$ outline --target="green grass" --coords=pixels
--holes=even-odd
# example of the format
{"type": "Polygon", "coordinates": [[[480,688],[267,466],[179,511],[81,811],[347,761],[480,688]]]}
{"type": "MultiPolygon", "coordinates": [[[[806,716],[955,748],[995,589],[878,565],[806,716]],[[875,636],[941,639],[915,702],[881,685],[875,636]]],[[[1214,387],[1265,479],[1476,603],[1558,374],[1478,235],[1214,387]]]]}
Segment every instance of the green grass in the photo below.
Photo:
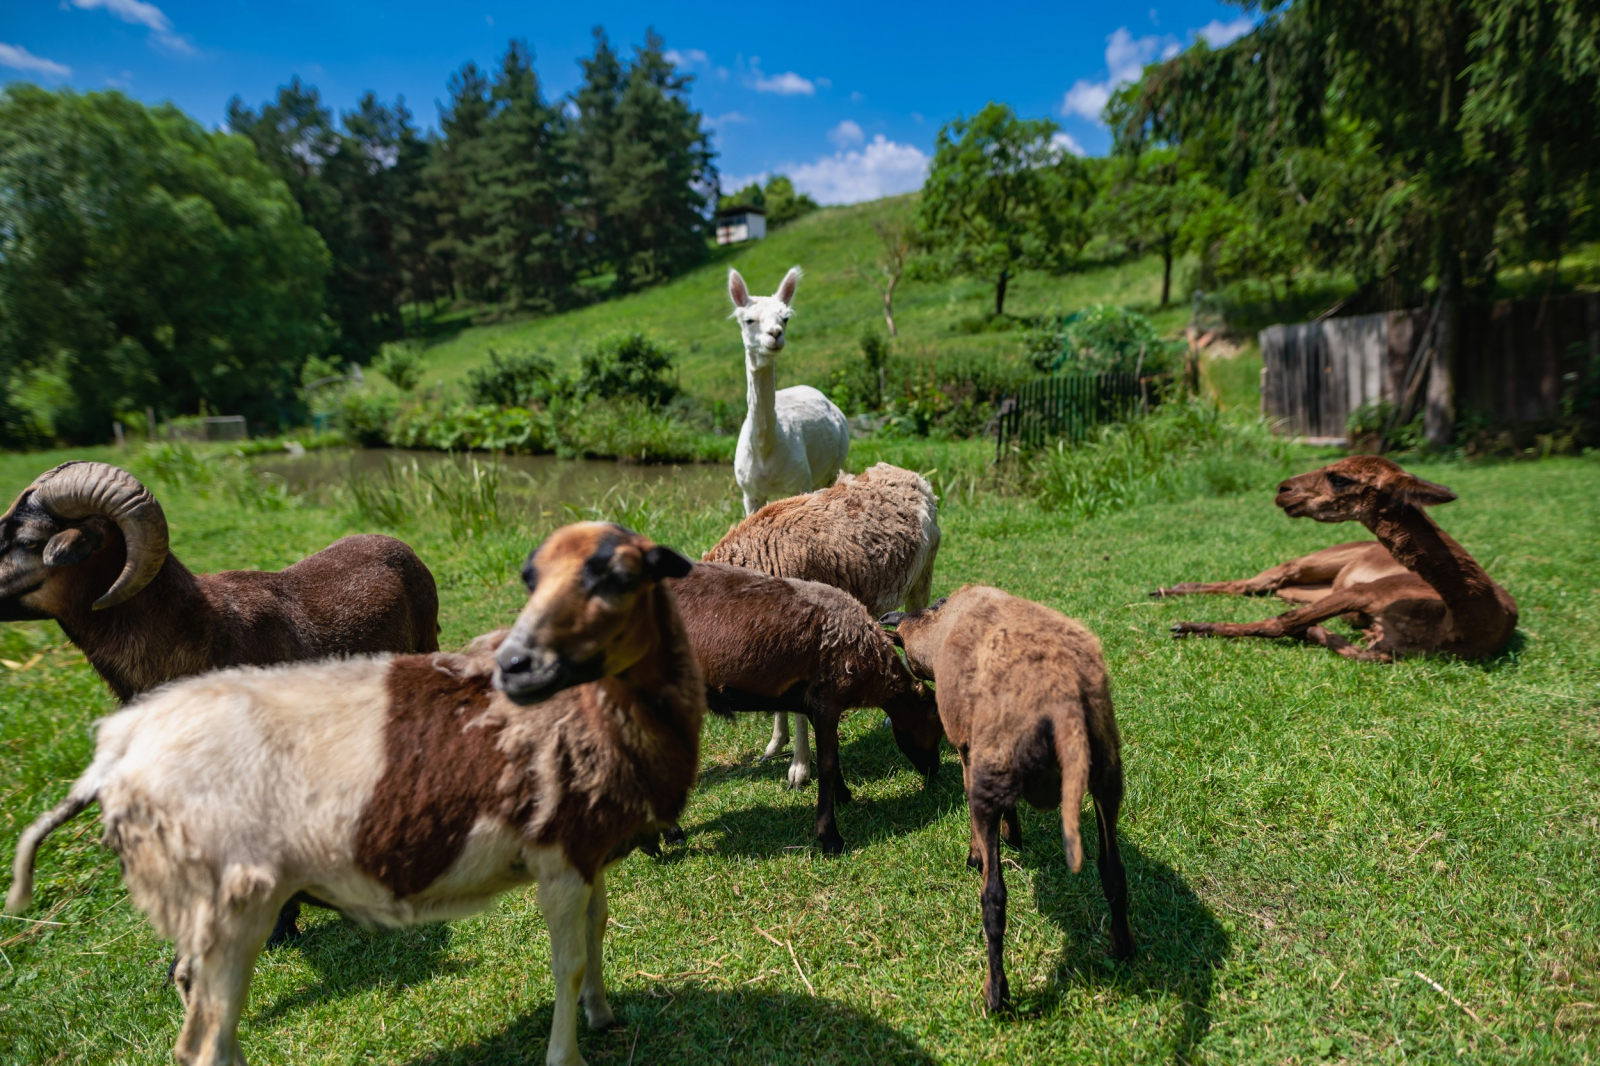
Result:
{"type": "MultiPolygon", "coordinates": [[[[612,871],[607,970],[619,1031],[579,1037],[590,1063],[1173,1062],[1595,1062],[1600,1049],[1600,611],[1600,459],[1415,467],[1461,495],[1436,515],[1520,601],[1523,622],[1511,650],[1487,664],[1423,660],[1373,667],[1290,642],[1171,641],[1165,630],[1177,618],[1244,620],[1272,614],[1274,601],[1207,599],[1152,604],[1145,591],[1173,580],[1239,576],[1360,532],[1288,520],[1270,506],[1270,483],[1239,495],[1148,504],[1097,519],[1072,521],[980,487],[946,496],[936,594],[968,581],[993,582],[1084,619],[1103,639],[1125,745],[1128,788],[1123,837],[1140,958],[1127,965],[1109,960],[1096,873],[1068,874],[1053,813],[1024,812],[1024,847],[1007,855],[1012,1016],[982,1016],[983,947],[976,876],[965,868],[967,822],[953,753],[928,791],[869,712],[846,721],[842,759],[857,799],[839,814],[850,851],[830,861],[809,847],[814,793],[785,793],[782,764],[753,765],[767,732],[761,717],[707,726],[702,781],[682,819],[690,840],[658,862],[636,854],[612,871]]],[[[371,935],[318,911],[301,942],[263,955],[241,1029],[252,1063],[515,1063],[540,1061],[553,1002],[546,935],[529,892],[512,893],[469,921],[371,935]]],[[[0,1063],[166,1063],[180,1023],[178,998],[162,981],[169,952],[129,905],[91,817],[60,831],[42,850],[35,918],[56,926],[0,918],[0,1063]]],[[[89,723],[114,703],[53,624],[0,625],[0,684],[0,850],[82,770],[90,750],[89,723]]],[[[514,565],[548,528],[578,514],[615,515],[694,553],[727,528],[727,512],[646,491],[479,530],[425,513],[400,529],[440,578],[446,645],[507,621],[521,603],[514,565]]],[[[233,475],[189,473],[184,485],[155,482],[172,524],[174,549],[193,567],[280,566],[361,526],[338,491],[315,503],[243,493],[233,475]]],[[[917,444],[913,455],[879,442],[868,455],[977,473],[982,459],[973,446],[917,444]]],[[[59,456],[0,457],[0,491],[10,494],[59,456]]]]}
{"type": "MultiPolygon", "coordinates": [[[[605,336],[641,328],[677,351],[683,387],[707,399],[741,400],[746,390],[742,347],[726,292],[727,269],[738,268],[756,293],[771,293],[788,267],[799,263],[806,272],[796,299],[788,346],[778,363],[781,387],[801,382],[823,385],[828,369],[858,355],[858,340],[865,327],[884,331],[880,297],[863,271],[872,270],[879,243],[871,225],[875,219],[904,216],[915,210],[915,194],[849,207],[824,209],[784,227],[765,240],[718,250],[707,264],[667,284],[564,314],[464,329],[427,347],[424,383],[461,381],[467,368],[486,362],[488,350],[539,350],[570,369],[605,336]]],[[[1021,357],[1022,331],[966,333],[953,329],[964,320],[978,320],[993,308],[992,284],[975,278],[943,281],[904,280],[895,299],[900,351],[915,356],[971,354],[1010,360],[1021,357]]],[[[1014,279],[1008,291],[1007,315],[1036,316],[1056,308],[1068,312],[1098,300],[1122,304],[1150,313],[1164,333],[1178,329],[1189,315],[1182,299],[1159,313],[1160,261],[1154,256],[1060,277],[1029,271],[1014,279]]],[[[458,313],[435,326],[463,323],[466,315],[458,313]]]]}

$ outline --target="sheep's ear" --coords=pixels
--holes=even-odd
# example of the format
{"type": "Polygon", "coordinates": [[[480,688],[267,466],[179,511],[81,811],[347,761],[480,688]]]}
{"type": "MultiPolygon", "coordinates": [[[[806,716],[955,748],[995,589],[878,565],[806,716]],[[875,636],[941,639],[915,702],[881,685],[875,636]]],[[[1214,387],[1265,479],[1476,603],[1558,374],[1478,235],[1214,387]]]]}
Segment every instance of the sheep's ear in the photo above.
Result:
{"type": "Polygon", "coordinates": [[[785,275],[775,295],[786,306],[791,305],[802,273],[800,266],[793,266],[785,275]]]}
{"type": "Polygon", "coordinates": [[[689,574],[693,565],[691,561],[679,553],[667,547],[655,545],[644,552],[644,560],[646,571],[650,576],[658,580],[665,578],[682,578],[689,574]]]}
{"type": "Polygon", "coordinates": [[[1453,491],[1441,485],[1423,480],[1407,474],[1397,487],[1399,495],[1407,502],[1416,507],[1436,506],[1454,501],[1457,497],[1453,491]]]}
{"type": "Polygon", "coordinates": [[[879,620],[880,625],[890,629],[898,626],[907,616],[906,612],[900,611],[891,611],[881,616],[879,620]]]}
{"type": "Polygon", "coordinates": [[[736,269],[729,269],[728,286],[729,295],[734,305],[738,308],[749,306],[750,300],[747,286],[743,278],[736,269]]]}
{"type": "Polygon", "coordinates": [[[83,561],[103,547],[103,538],[98,531],[88,527],[71,527],[55,535],[48,541],[42,556],[45,567],[61,567],[74,565],[83,561]]]}

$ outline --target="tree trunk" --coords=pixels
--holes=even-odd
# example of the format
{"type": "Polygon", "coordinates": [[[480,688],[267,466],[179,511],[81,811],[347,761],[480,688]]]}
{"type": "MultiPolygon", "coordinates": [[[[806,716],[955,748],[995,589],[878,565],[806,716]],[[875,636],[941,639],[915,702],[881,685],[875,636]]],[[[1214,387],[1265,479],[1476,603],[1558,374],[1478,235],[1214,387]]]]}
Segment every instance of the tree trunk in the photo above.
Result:
{"type": "Polygon", "coordinates": [[[897,337],[897,331],[893,315],[892,305],[894,290],[898,281],[898,276],[892,279],[882,291],[884,310],[888,333],[891,338],[897,337]]]}
{"type": "Polygon", "coordinates": [[[1164,243],[1163,249],[1164,269],[1160,304],[1160,308],[1164,309],[1168,306],[1170,297],[1171,279],[1173,260],[1173,243],[1169,240],[1164,243]]]}
{"type": "Polygon", "coordinates": [[[995,300],[995,316],[997,317],[1003,314],[1003,309],[1009,278],[1009,270],[1002,270],[998,279],[995,300]]]}

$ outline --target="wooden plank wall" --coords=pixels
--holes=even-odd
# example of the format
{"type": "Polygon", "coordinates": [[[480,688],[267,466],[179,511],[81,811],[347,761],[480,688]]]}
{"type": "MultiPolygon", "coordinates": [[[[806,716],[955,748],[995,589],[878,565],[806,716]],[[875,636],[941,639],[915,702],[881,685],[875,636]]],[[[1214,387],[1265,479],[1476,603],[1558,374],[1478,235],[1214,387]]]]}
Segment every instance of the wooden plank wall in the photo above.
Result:
{"type": "MultiPolygon", "coordinates": [[[[1592,360],[1600,359],[1600,293],[1466,306],[1460,310],[1460,343],[1453,374],[1457,417],[1473,417],[1494,422],[1536,422],[1560,416],[1563,393],[1588,372],[1592,360]]],[[[1270,327],[1259,335],[1264,364],[1263,410],[1270,417],[1282,421],[1284,433],[1306,436],[1342,436],[1349,413],[1362,404],[1383,399],[1398,406],[1414,348],[1426,330],[1432,309],[1425,308],[1270,327]]],[[[1425,377],[1416,395],[1428,395],[1425,377]]]]}

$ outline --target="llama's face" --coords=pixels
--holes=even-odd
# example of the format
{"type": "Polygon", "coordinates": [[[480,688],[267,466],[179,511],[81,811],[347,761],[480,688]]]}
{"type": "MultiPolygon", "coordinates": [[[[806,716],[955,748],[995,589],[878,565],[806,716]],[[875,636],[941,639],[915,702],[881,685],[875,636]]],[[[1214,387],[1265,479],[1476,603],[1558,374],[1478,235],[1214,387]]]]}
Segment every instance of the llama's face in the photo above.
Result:
{"type": "Polygon", "coordinates": [[[774,357],[785,346],[787,322],[792,315],[792,302],[801,272],[797,266],[789,270],[775,294],[769,297],[751,296],[743,279],[736,270],[729,270],[729,294],[734,306],[734,316],[741,326],[748,363],[758,370],[770,366],[774,357]]]}
{"type": "Polygon", "coordinates": [[[1415,477],[1386,457],[1362,455],[1347,457],[1320,469],[1290,478],[1281,483],[1275,503],[1291,517],[1310,517],[1317,521],[1334,523],[1348,521],[1373,522],[1385,508],[1403,504],[1419,507],[1439,505],[1456,499],[1454,493],[1442,486],[1415,477]]]}

